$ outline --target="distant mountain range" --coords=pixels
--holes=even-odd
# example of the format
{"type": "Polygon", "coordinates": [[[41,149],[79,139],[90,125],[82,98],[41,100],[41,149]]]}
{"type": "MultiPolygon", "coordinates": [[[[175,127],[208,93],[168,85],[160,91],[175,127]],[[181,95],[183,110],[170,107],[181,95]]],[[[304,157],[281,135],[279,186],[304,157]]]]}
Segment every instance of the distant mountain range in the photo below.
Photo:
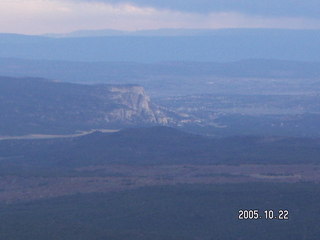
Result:
{"type": "Polygon", "coordinates": [[[130,84],[137,84],[143,86],[151,96],[175,96],[179,95],[213,93],[219,94],[223,93],[230,94],[248,94],[247,88],[253,89],[250,93],[258,93],[262,88],[264,92],[285,92],[289,93],[298,91],[293,89],[295,85],[300,84],[299,91],[308,92],[311,90],[317,91],[317,87],[314,83],[320,80],[320,62],[302,62],[258,59],[253,59],[222,63],[216,62],[169,62],[147,63],[121,62],[94,62],[42,60],[33,60],[9,58],[0,58],[0,75],[4,76],[19,77],[40,77],[68,82],[85,83],[130,84]],[[259,84],[255,79],[259,79],[259,84]]]}
{"type": "Polygon", "coordinates": [[[245,34],[257,32],[269,34],[279,34],[281,31],[283,34],[287,34],[290,32],[296,32],[305,33],[318,30],[299,30],[281,29],[277,29],[249,28],[245,29],[238,28],[216,29],[202,29],[180,28],[175,29],[173,28],[164,28],[160,29],[141,30],[133,31],[125,31],[110,29],[86,30],[80,30],[68,33],[62,34],[46,34],[42,36],[49,37],[64,38],[87,37],[115,36],[167,36],[165,37],[172,36],[219,36],[231,34],[245,34]]]}
{"type": "Polygon", "coordinates": [[[5,34],[0,34],[0,57],[17,58],[59,60],[78,61],[120,61],[143,62],[176,61],[233,61],[251,58],[276,59],[280,59],[300,61],[320,61],[320,57],[318,53],[320,50],[320,30],[249,29],[231,29],[227,30],[214,30],[210,31],[206,30],[201,31],[191,30],[164,30],[129,33],[109,32],[111,31],[99,32],[88,32],[71,34],[71,36],[81,36],[79,37],[66,37],[58,38],[52,37],[5,34]]]}
{"type": "Polygon", "coordinates": [[[167,76],[188,77],[192,76],[197,77],[209,76],[213,77],[264,78],[320,78],[320,62],[307,62],[260,59],[250,59],[232,62],[169,62],[147,63],[119,62],[90,62],[74,61],[34,60],[11,58],[0,58],[0,74],[7,76],[11,76],[16,77],[20,76],[41,77],[56,79],[72,82],[112,82],[117,83],[136,82],[142,79],[150,78],[155,75],[160,76],[167,76]]]}
{"type": "MultiPolygon", "coordinates": [[[[174,29],[170,28],[166,29],[162,29],[141,30],[133,31],[125,31],[110,29],[88,30],[81,30],[63,34],[48,34],[42,35],[46,37],[65,38],[91,37],[114,36],[150,36],[148,37],[162,36],[166,37],[171,36],[215,36],[230,34],[239,33],[246,33],[254,31],[262,31],[269,32],[273,31],[275,32],[280,30],[276,29],[274,30],[266,29],[209,29],[187,29],[183,28],[179,29],[174,29]]],[[[292,31],[288,30],[282,29],[279,31],[292,31]]]]}

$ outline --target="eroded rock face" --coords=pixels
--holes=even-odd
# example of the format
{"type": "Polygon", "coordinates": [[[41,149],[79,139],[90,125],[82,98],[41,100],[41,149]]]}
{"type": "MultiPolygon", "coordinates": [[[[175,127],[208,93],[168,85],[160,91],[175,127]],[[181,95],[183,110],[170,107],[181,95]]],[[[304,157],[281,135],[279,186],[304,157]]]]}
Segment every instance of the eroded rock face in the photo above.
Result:
{"type": "Polygon", "coordinates": [[[106,113],[105,120],[109,122],[119,121],[125,123],[144,123],[163,124],[167,124],[171,121],[158,107],[151,103],[150,97],[146,94],[144,88],[140,86],[112,86],[108,88],[110,97],[114,103],[118,104],[118,107],[111,111],[106,113]]]}
{"type": "Polygon", "coordinates": [[[145,92],[143,87],[135,85],[87,85],[56,82],[40,79],[21,79],[0,77],[0,108],[1,112],[0,119],[0,135],[5,135],[35,133],[47,133],[70,132],[89,129],[115,127],[122,127],[136,125],[167,125],[174,122],[173,117],[168,115],[166,110],[152,103],[149,97],[145,92]],[[12,125],[19,126],[19,128],[11,128],[12,125]]]}

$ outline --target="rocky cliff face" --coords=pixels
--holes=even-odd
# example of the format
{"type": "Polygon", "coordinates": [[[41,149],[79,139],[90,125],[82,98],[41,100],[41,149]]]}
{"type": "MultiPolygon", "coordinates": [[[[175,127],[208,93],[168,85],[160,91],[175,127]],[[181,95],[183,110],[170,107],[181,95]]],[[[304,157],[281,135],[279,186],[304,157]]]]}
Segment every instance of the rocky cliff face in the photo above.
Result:
{"type": "Polygon", "coordinates": [[[152,104],[149,97],[145,92],[144,88],[140,86],[112,86],[108,88],[110,97],[115,103],[119,104],[119,107],[105,114],[105,120],[109,122],[116,122],[118,121],[126,123],[147,123],[160,124],[164,125],[168,124],[173,120],[168,117],[161,111],[159,107],[152,104]]]}
{"type": "Polygon", "coordinates": [[[14,78],[0,77],[0,135],[16,135],[34,133],[54,133],[73,132],[77,130],[85,130],[101,128],[120,127],[139,125],[167,125],[174,122],[174,118],[168,116],[165,110],[158,106],[152,103],[149,97],[141,86],[131,85],[88,85],[54,82],[41,79],[32,79],[28,78],[20,79],[14,78]]]}

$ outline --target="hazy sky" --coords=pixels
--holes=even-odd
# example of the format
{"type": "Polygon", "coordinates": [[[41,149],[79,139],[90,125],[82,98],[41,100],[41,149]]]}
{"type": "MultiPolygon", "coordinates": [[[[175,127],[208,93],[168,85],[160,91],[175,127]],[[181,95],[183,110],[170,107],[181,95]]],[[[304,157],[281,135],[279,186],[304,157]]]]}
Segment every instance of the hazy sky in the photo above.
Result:
{"type": "Polygon", "coordinates": [[[107,29],[134,30],[168,28],[279,28],[302,29],[320,29],[320,0],[204,0],[91,0],[0,0],[0,32],[33,34],[54,33],[62,33],[84,29],[107,29]]]}

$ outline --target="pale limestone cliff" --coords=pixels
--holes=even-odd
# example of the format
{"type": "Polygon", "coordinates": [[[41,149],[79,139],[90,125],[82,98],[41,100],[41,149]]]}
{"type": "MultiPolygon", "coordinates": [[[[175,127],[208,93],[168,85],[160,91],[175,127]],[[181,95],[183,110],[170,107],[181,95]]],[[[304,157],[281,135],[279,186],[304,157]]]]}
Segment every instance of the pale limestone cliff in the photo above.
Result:
{"type": "Polygon", "coordinates": [[[108,87],[108,94],[110,98],[114,103],[118,104],[118,107],[111,111],[105,114],[105,120],[109,122],[117,122],[115,121],[126,123],[142,123],[159,124],[164,125],[169,124],[172,120],[166,116],[164,112],[160,110],[156,105],[151,104],[150,98],[145,92],[144,88],[140,86],[116,86],[108,87]]]}

